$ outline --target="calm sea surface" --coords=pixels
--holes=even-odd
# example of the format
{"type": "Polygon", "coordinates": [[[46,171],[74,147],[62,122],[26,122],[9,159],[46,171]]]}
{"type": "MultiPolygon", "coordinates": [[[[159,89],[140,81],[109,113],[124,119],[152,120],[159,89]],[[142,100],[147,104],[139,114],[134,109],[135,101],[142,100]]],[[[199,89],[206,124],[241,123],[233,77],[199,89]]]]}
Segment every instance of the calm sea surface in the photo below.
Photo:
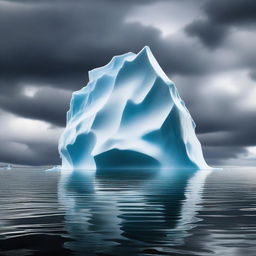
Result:
{"type": "Polygon", "coordinates": [[[41,168],[16,168],[9,170],[0,170],[0,255],[11,255],[15,256],[26,255],[84,255],[115,256],[160,255],[214,255],[229,256],[256,255],[256,168],[227,168],[223,170],[206,171],[176,170],[125,170],[113,172],[102,171],[96,174],[87,174],[77,171],[73,173],[63,173],[56,171],[45,171],[41,168]]]}

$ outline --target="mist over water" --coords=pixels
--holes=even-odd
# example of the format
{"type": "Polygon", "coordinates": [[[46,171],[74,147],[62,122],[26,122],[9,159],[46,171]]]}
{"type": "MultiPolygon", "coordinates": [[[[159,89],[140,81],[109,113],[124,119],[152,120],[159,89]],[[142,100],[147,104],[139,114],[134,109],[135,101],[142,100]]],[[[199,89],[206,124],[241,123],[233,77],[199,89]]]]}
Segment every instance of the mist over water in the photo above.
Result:
{"type": "Polygon", "coordinates": [[[140,170],[104,171],[88,174],[79,171],[69,172],[47,172],[40,168],[15,168],[11,170],[0,170],[0,255],[136,255],[255,255],[256,223],[256,169],[248,168],[227,169],[214,171],[204,170],[195,171],[191,170],[140,170]]]}

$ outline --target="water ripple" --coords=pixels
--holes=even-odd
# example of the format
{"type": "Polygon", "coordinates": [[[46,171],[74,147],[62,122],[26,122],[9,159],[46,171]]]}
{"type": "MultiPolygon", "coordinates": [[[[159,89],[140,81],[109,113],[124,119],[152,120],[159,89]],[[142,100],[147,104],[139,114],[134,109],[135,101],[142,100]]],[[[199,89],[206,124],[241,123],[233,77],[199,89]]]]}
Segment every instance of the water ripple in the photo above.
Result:
{"type": "Polygon", "coordinates": [[[85,174],[78,171],[71,173],[47,172],[39,169],[25,168],[27,169],[0,170],[0,255],[105,255],[140,256],[153,255],[245,255],[255,255],[256,223],[256,170],[248,169],[228,169],[221,171],[201,171],[181,170],[157,172],[135,171],[128,174],[110,173],[85,174]]]}

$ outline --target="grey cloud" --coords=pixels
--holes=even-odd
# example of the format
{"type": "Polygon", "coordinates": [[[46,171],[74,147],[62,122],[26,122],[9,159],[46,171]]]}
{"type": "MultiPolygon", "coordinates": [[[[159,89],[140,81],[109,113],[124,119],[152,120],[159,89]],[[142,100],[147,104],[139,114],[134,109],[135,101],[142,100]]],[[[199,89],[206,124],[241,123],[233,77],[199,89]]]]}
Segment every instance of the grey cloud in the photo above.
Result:
{"type": "Polygon", "coordinates": [[[203,149],[204,155],[207,160],[207,162],[211,165],[215,166],[216,165],[220,165],[220,166],[224,165],[228,158],[229,159],[235,159],[242,155],[246,155],[247,154],[247,150],[243,147],[229,146],[218,147],[208,146],[204,146],[203,149]]]}
{"type": "Polygon", "coordinates": [[[195,21],[188,25],[185,29],[189,36],[195,36],[199,37],[202,42],[210,48],[214,48],[222,42],[227,33],[227,27],[225,26],[220,26],[217,24],[212,23],[208,21],[200,20],[195,20],[195,21]]]}
{"type": "Polygon", "coordinates": [[[38,143],[27,143],[29,144],[24,143],[8,141],[9,142],[1,142],[0,152],[0,156],[1,162],[17,164],[26,165],[40,165],[59,164],[59,157],[57,149],[56,144],[51,144],[42,142],[38,143]]]}
{"type": "Polygon", "coordinates": [[[10,95],[9,97],[0,95],[0,106],[1,108],[17,115],[23,117],[45,121],[59,126],[65,126],[65,113],[67,112],[71,95],[72,94],[67,92],[67,91],[50,88],[40,88],[33,97],[29,97],[21,93],[14,95],[10,95]]]}
{"type": "Polygon", "coordinates": [[[226,1],[219,0],[213,1],[207,0],[203,7],[203,11],[206,16],[206,18],[193,21],[192,23],[186,26],[185,30],[188,35],[198,37],[207,47],[212,48],[216,48],[220,45],[230,32],[231,29],[235,27],[246,27],[246,29],[255,29],[256,18],[255,14],[256,10],[256,2],[252,0],[247,0],[243,1],[237,0],[224,0],[226,1]]]}
{"type": "Polygon", "coordinates": [[[256,70],[254,70],[249,73],[249,74],[251,78],[252,79],[256,81],[256,70]]]}
{"type": "Polygon", "coordinates": [[[108,49],[107,40],[114,40],[115,30],[119,25],[114,21],[119,19],[126,13],[126,9],[119,9],[112,7],[99,8],[98,4],[91,4],[86,2],[83,4],[68,6],[45,5],[25,6],[18,6],[17,9],[5,8],[1,9],[0,22],[0,32],[3,36],[0,43],[1,52],[0,56],[1,76],[9,77],[28,78],[35,78],[42,79],[50,77],[54,78],[73,75],[80,77],[85,76],[85,70],[92,68],[95,64],[95,60],[100,62],[105,60],[108,49]],[[106,49],[100,49],[96,50],[101,44],[102,39],[106,41],[106,49]],[[108,33],[112,35],[108,38],[108,33]]]}
{"type": "MultiPolygon", "coordinates": [[[[60,160],[58,149],[57,145],[54,143],[35,142],[29,142],[31,143],[27,143],[27,146],[36,154],[37,158],[35,162],[36,165],[44,165],[55,164],[59,164],[60,160]]],[[[22,164],[21,161],[20,164],[22,164]]],[[[32,163],[27,163],[30,164],[32,163]]]]}
{"type": "Polygon", "coordinates": [[[208,1],[206,5],[205,6],[205,10],[210,19],[216,22],[226,24],[235,24],[239,25],[245,23],[255,23],[256,21],[255,10],[256,12],[256,2],[252,0],[226,0],[224,1],[220,0],[217,0],[213,1],[208,1]]]}
{"type": "MultiPolygon", "coordinates": [[[[203,72],[205,65],[202,65],[201,61],[195,65],[195,54],[190,50],[188,45],[183,45],[179,42],[164,40],[161,36],[160,30],[150,27],[145,27],[138,23],[129,24],[122,21],[132,7],[132,5],[119,6],[114,5],[108,6],[100,5],[96,3],[86,2],[71,7],[66,5],[59,7],[48,5],[45,6],[21,7],[14,11],[7,9],[0,10],[0,32],[3,36],[0,43],[0,76],[10,80],[20,79],[36,81],[63,80],[73,78],[76,83],[83,81],[86,77],[86,71],[98,66],[104,65],[113,55],[120,54],[129,51],[137,52],[145,45],[150,45],[156,53],[161,52],[164,66],[168,69],[172,68],[172,72],[184,73],[193,72],[203,72]],[[184,52],[192,56],[185,62],[181,60],[184,52]]],[[[67,83],[56,83],[62,87],[66,87],[67,83]]],[[[69,85],[74,88],[75,84],[69,85]]]]}

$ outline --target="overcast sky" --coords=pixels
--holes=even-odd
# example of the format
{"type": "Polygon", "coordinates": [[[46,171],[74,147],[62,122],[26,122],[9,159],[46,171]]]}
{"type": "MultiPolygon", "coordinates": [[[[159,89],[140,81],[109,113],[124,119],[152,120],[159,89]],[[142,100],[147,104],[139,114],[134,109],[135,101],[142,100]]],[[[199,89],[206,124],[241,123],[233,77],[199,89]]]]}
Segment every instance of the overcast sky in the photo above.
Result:
{"type": "Polygon", "coordinates": [[[256,165],[256,0],[97,0],[26,0],[14,1],[0,0],[0,135],[0,162],[31,165],[60,164],[57,148],[58,138],[65,124],[65,119],[72,91],[79,89],[87,83],[87,70],[106,64],[112,56],[130,51],[137,52],[145,45],[149,45],[163,69],[175,83],[197,125],[196,131],[203,146],[204,154],[208,163],[214,165],[256,165]]]}

